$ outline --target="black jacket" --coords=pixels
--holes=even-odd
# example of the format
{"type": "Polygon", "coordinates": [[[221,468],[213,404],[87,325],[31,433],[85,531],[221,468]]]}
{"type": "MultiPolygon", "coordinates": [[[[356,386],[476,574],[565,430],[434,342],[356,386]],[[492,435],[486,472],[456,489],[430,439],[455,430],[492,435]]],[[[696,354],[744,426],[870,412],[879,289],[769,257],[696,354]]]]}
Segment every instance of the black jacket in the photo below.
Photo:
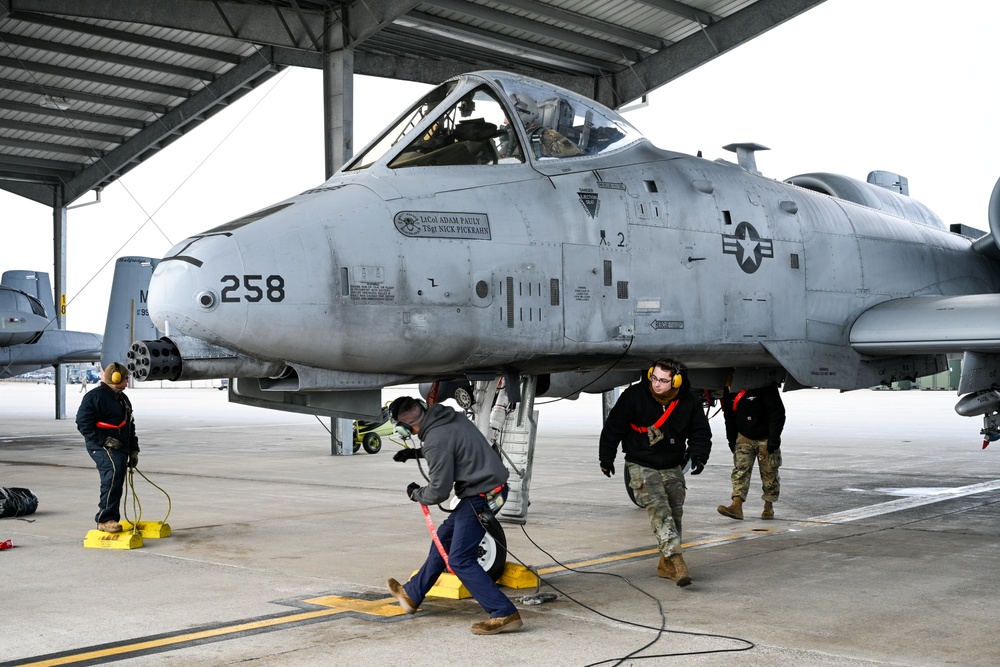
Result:
{"type": "Polygon", "coordinates": [[[686,455],[707,462],[711,451],[711,429],[701,404],[685,385],[680,388],[677,405],[661,429],[664,435],[663,439],[651,446],[647,433],[638,432],[631,426],[650,427],[661,417],[665,409],[651,394],[648,380],[644,378],[640,382],[625,389],[610,412],[600,436],[600,463],[605,464],[614,462],[620,443],[624,449],[625,461],[656,469],[672,468],[683,464],[686,455]]]}
{"type": "Polygon", "coordinates": [[[103,448],[107,437],[114,437],[125,446],[125,451],[140,451],[136,434],[131,404],[124,392],[118,393],[102,382],[84,396],[76,415],[77,428],[84,437],[88,450],[98,450],[103,448]],[[111,428],[99,427],[98,422],[115,426],[111,428]]]}
{"type": "Polygon", "coordinates": [[[773,384],[766,387],[747,390],[733,411],[733,403],[738,393],[732,393],[727,387],[723,392],[722,404],[728,443],[733,447],[739,433],[752,440],[767,440],[771,450],[780,447],[782,432],[786,417],[785,410],[777,385],[773,384]]]}

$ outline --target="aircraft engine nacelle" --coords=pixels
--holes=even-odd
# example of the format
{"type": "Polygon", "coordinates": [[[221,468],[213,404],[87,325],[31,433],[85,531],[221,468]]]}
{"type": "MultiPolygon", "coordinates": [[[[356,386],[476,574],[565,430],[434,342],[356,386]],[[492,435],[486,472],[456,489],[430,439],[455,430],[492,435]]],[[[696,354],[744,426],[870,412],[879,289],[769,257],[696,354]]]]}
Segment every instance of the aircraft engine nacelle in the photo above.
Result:
{"type": "Polygon", "coordinates": [[[211,379],[241,377],[277,377],[288,369],[284,363],[263,361],[250,358],[228,349],[185,336],[165,337],[155,341],[137,341],[129,348],[127,367],[137,381],[211,379]]]}

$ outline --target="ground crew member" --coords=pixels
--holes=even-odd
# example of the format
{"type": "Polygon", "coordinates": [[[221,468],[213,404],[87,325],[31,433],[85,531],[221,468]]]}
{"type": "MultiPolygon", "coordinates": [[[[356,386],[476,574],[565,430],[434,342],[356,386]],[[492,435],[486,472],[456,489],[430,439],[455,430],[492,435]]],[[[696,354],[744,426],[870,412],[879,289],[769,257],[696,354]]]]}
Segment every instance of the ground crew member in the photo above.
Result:
{"type": "MultiPolygon", "coordinates": [[[[450,568],[489,616],[488,620],[472,624],[472,633],[489,635],[518,630],[523,624],[517,610],[478,562],[478,549],[486,531],[478,516],[487,507],[487,494],[498,493],[506,500],[508,472],[499,457],[482,434],[470,420],[450,407],[438,403],[427,409],[421,401],[408,396],[398,398],[390,404],[390,416],[400,435],[416,434],[423,443],[420,449],[402,449],[392,458],[400,462],[419,457],[427,460],[429,483],[424,487],[412,482],[407,488],[408,498],[424,505],[437,504],[447,500],[453,488],[460,501],[436,533],[447,556],[450,568]]],[[[408,614],[415,612],[447,566],[436,545],[432,542],[427,558],[417,573],[404,585],[391,577],[387,583],[389,590],[408,614]]]]}
{"type": "Polygon", "coordinates": [[[691,463],[691,474],[701,474],[711,452],[711,428],[701,405],[691,392],[676,363],[669,360],[657,360],[637,383],[627,388],[610,411],[601,433],[599,456],[601,471],[610,478],[615,472],[614,462],[620,443],[623,449],[629,480],[636,504],[646,509],[661,554],[657,570],[659,576],[673,580],[680,586],[690,585],[691,579],[682,555],[681,538],[683,506],[686,490],[682,468],[688,459],[691,463]]]}
{"type": "Polygon", "coordinates": [[[732,483],[732,504],[728,506],[721,505],[716,509],[721,515],[740,520],[744,519],[742,506],[747,497],[754,460],[757,460],[763,491],[764,508],[760,518],[769,520],[774,518],[773,503],[777,501],[780,491],[779,468],[782,462],[780,449],[781,435],[786,418],[785,409],[776,384],[772,383],[766,387],[742,390],[733,394],[728,386],[724,388],[722,404],[728,443],[734,457],[734,467],[731,475],[732,483]]]}
{"type": "Polygon", "coordinates": [[[100,476],[100,489],[99,510],[95,517],[98,530],[116,534],[122,530],[119,507],[127,468],[134,468],[138,461],[139,447],[134,424],[132,406],[124,391],[128,381],[128,370],[121,364],[113,361],[102,373],[101,382],[84,396],[76,416],[77,428],[84,437],[88,453],[95,462],[100,476]]]}

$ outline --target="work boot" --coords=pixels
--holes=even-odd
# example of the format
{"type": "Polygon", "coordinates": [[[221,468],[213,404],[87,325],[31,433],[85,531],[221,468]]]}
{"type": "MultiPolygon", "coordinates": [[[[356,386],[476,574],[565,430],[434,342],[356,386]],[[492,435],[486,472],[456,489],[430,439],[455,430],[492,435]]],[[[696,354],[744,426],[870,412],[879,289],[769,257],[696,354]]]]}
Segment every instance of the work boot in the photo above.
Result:
{"type": "Polygon", "coordinates": [[[122,531],[122,525],[118,521],[114,520],[110,520],[97,524],[97,529],[104,532],[111,533],[118,533],[122,531]]]}
{"type": "Polygon", "coordinates": [[[734,519],[743,520],[744,517],[742,509],[743,500],[737,496],[733,496],[731,506],[718,506],[717,511],[723,515],[734,519]]]}
{"type": "Polygon", "coordinates": [[[761,515],[761,519],[769,520],[774,518],[773,506],[771,501],[765,501],[763,510],[761,515]]]}
{"type": "Polygon", "coordinates": [[[401,608],[408,614],[414,614],[417,610],[417,605],[410,597],[403,586],[394,578],[390,578],[387,582],[388,589],[392,596],[396,598],[399,603],[401,608]]]}
{"type": "Polygon", "coordinates": [[[677,553],[667,557],[668,567],[672,567],[674,576],[669,578],[674,580],[678,586],[683,587],[690,585],[692,582],[685,562],[681,553],[677,553]]]}
{"type": "Polygon", "coordinates": [[[673,563],[661,554],[657,568],[657,573],[659,577],[665,578],[673,580],[676,577],[673,563]]]}
{"type": "Polygon", "coordinates": [[[512,614],[504,617],[492,617],[486,621],[474,623],[471,628],[472,634],[483,635],[490,635],[513,631],[520,629],[523,625],[521,618],[517,611],[512,614]]]}

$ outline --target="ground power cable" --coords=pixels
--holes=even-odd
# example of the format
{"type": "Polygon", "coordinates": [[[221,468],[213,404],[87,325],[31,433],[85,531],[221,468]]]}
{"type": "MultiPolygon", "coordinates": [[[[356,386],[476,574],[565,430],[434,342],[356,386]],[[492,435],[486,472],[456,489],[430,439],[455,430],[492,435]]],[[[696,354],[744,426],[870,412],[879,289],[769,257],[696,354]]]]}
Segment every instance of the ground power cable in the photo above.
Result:
{"type": "MultiPolygon", "coordinates": [[[[530,537],[522,523],[521,530],[530,543],[560,567],[572,572],[587,575],[600,575],[617,578],[624,581],[627,585],[655,602],[661,618],[661,625],[657,627],[618,618],[604,613],[573,597],[542,577],[538,577],[539,585],[543,584],[551,588],[561,595],[580,606],[605,619],[631,626],[656,631],[656,638],[627,655],[587,664],[583,667],[596,667],[607,664],[618,666],[629,660],[638,660],[748,651],[756,647],[756,643],[743,638],[721,634],[666,629],[667,621],[661,600],[632,582],[627,578],[617,573],[581,570],[562,563],[530,537]],[[682,635],[725,640],[741,643],[745,645],[729,648],[644,655],[637,655],[652,646],[666,634],[682,635]]],[[[508,550],[508,555],[528,569],[533,569],[508,550]]]]}

